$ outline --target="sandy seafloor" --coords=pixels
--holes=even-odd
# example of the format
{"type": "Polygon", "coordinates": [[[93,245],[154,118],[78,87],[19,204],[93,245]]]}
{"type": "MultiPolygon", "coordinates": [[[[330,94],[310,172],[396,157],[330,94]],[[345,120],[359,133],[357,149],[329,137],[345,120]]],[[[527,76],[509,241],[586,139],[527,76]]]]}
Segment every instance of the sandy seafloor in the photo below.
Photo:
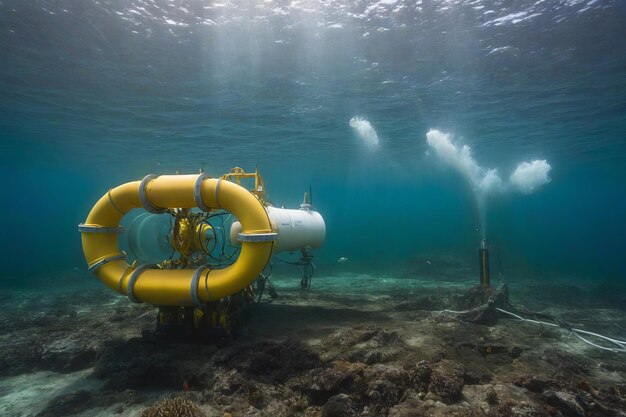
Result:
{"type": "MultiPolygon", "coordinates": [[[[345,273],[314,277],[311,290],[301,291],[298,277],[277,277],[273,281],[280,295],[275,301],[267,297],[248,311],[234,339],[205,344],[162,341],[151,336],[157,310],[150,305],[135,304],[105,288],[62,290],[6,290],[0,297],[0,415],[6,417],[31,416],[140,416],[142,411],[164,397],[182,394],[198,404],[206,416],[626,416],[626,354],[591,348],[565,329],[505,319],[492,326],[465,323],[443,310],[460,308],[463,294],[476,283],[471,277],[416,278],[411,274],[385,275],[345,273]]],[[[626,291],[624,286],[564,280],[515,280],[510,280],[511,302],[557,316],[574,326],[618,338],[626,336],[626,291]]]]}

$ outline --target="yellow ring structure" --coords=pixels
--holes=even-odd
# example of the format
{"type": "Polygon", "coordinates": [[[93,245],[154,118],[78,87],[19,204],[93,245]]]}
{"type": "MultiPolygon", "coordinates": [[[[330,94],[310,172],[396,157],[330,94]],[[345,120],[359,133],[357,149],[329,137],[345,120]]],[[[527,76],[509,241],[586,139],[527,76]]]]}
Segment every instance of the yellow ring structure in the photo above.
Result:
{"type": "MultiPolygon", "coordinates": [[[[243,242],[237,262],[225,269],[211,270],[209,274],[203,273],[195,289],[190,287],[195,269],[145,269],[136,276],[129,292],[129,282],[134,269],[124,260],[119,248],[117,233],[97,233],[100,228],[116,229],[124,215],[134,208],[141,208],[140,193],[140,180],[118,186],[106,193],[94,206],[85,221],[82,239],[83,252],[88,265],[95,269],[94,274],[110,288],[123,294],[131,294],[137,300],[156,305],[195,306],[194,294],[204,302],[216,300],[232,295],[245,288],[260,274],[270,258],[273,245],[273,241],[257,241],[243,242]]],[[[196,207],[194,188],[197,179],[201,181],[200,188],[201,203],[210,208],[223,208],[232,213],[242,224],[244,233],[254,235],[272,234],[273,230],[268,216],[261,202],[246,189],[234,183],[210,178],[199,179],[199,175],[164,175],[145,181],[145,196],[152,205],[159,208],[189,208],[196,207]]]]}

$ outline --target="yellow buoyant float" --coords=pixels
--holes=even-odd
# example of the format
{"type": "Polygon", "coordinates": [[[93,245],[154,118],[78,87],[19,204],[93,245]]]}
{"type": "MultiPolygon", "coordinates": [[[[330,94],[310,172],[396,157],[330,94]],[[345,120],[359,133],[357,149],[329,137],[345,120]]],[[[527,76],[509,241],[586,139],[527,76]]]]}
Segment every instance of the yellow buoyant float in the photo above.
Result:
{"type": "Polygon", "coordinates": [[[261,199],[241,186],[226,180],[210,178],[205,174],[193,175],[148,175],[143,180],[126,183],[108,191],[93,207],[84,224],[80,225],[84,255],[90,270],[110,288],[128,296],[131,300],[162,306],[197,306],[232,295],[249,286],[262,272],[272,254],[272,249],[277,236],[261,199]],[[241,252],[235,263],[223,269],[211,269],[205,265],[194,269],[160,269],[156,264],[147,264],[134,267],[125,262],[126,255],[120,251],[117,234],[121,231],[120,220],[133,208],[143,208],[152,213],[161,213],[171,209],[191,209],[196,207],[206,212],[221,209],[231,212],[240,221],[242,230],[237,239],[241,244],[241,252]]]}

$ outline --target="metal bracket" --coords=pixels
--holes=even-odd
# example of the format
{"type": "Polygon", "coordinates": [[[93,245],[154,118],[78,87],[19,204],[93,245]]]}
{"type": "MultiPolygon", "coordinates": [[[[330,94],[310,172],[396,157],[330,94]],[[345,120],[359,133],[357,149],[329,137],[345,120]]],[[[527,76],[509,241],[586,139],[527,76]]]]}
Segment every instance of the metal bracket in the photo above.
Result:
{"type": "Polygon", "coordinates": [[[219,191],[222,180],[221,176],[217,181],[216,187],[215,190],[215,194],[216,208],[220,208],[219,201],[219,191]]]}
{"type": "Polygon", "coordinates": [[[132,266],[129,265],[124,271],[121,275],[118,281],[117,290],[119,292],[121,292],[124,278],[129,270],[130,269],[132,269],[132,266]]]}
{"type": "Polygon", "coordinates": [[[143,178],[140,184],[139,189],[139,198],[141,202],[144,209],[152,213],[156,214],[160,214],[166,212],[168,208],[160,208],[155,206],[151,203],[147,197],[146,192],[146,187],[151,180],[158,178],[158,176],[153,174],[149,174],[143,178]]]}
{"type": "Polygon", "coordinates": [[[249,233],[238,233],[238,241],[245,242],[267,242],[276,241],[278,238],[278,233],[255,233],[257,234],[249,233]]]}
{"type": "Polygon", "coordinates": [[[100,260],[92,264],[88,267],[88,271],[91,273],[95,273],[99,268],[108,263],[116,260],[125,259],[127,255],[123,250],[121,253],[100,259],[100,260]]]}
{"type": "Polygon", "coordinates": [[[191,280],[190,289],[190,293],[192,301],[199,307],[203,306],[202,300],[199,298],[197,289],[200,276],[204,270],[209,269],[209,266],[203,265],[195,270],[191,280]]]}
{"type": "Polygon", "coordinates": [[[156,269],[159,267],[155,264],[143,264],[136,268],[131,274],[128,282],[127,289],[127,295],[129,299],[133,302],[138,303],[142,302],[134,296],[134,286],[140,274],[149,269],[156,269]]]}
{"type": "Polygon", "coordinates": [[[203,211],[207,212],[211,211],[210,207],[205,205],[202,199],[201,192],[201,188],[202,184],[205,179],[210,178],[206,173],[201,173],[196,180],[194,184],[194,199],[197,207],[203,211]]]}
{"type": "Polygon", "coordinates": [[[104,226],[92,224],[86,224],[82,223],[77,226],[80,233],[105,233],[120,234],[125,232],[125,227],[121,226],[104,226]]]}

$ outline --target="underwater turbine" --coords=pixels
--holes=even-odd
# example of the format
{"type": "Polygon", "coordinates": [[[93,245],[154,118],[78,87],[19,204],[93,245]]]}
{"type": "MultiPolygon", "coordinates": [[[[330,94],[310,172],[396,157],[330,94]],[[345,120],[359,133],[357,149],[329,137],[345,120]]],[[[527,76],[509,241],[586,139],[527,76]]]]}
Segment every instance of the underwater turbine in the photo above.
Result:
{"type": "Polygon", "coordinates": [[[144,302],[160,307],[158,325],[189,324],[195,328],[212,327],[228,328],[235,312],[254,301],[254,283],[260,280],[267,281],[263,273],[273,254],[282,251],[301,250],[302,256],[299,265],[309,266],[308,287],[312,273],[312,250],[320,247],[325,239],[325,224],[321,215],[309,204],[307,196],[298,211],[273,207],[265,201],[265,186],[259,172],[247,173],[237,166],[229,173],[215,179],[203,173],[192,175],[148,175],[141,180],[123,184],[110,190],[94,205],[85,222],[79,225],[84,255],[90,272],[94,274],[108,287],[127,296],[132,302],[144,302]],[[237,220],[230,229],[231,240],[240,248],[237,260],[217,258],[217,264],[211,264],[210,244],[218,238],[215,228],[209,223],[210,218],[231,213],[237,220]],[[126,230],[119,222],[133,209],[143,209],[148,212],[138,216],[128,230],[128,242],[131,254],[138,259],[129,265],[126,261],[127,254],[119,249],[119,235],[126,230]],[[159,255],[159,250],[147,250],[151,238],[164,255],[163,259],[141,262],[159,255]],[[254,188],[250,191],[240,185],[244,178],[254,178],[254,188]],[[164,216],[168,219],[165,224],[157,219],[164,216]]]}

